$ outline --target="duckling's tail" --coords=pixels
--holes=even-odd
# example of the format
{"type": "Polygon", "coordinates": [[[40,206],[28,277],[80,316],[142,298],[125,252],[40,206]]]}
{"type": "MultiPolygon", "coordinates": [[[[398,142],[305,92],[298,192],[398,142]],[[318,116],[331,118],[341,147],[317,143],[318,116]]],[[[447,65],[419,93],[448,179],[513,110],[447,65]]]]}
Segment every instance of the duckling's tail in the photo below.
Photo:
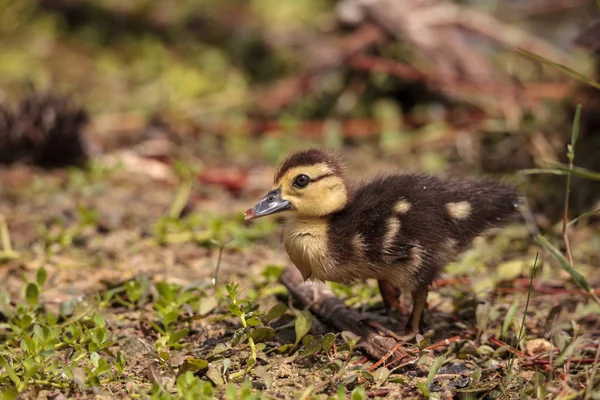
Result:
{"type": "Polygon", "coordinates": [[[461,181],[455,182],[448,196],[453,200],[446,204],[447,211],[450,218],[455,237],[465,245],[477,236],[492,228],[499,228],[511,222],[517,221],[519,215],[528,210],[524,196],[512,185],[498,181],[485,179],[472,181],[461,181]]]}

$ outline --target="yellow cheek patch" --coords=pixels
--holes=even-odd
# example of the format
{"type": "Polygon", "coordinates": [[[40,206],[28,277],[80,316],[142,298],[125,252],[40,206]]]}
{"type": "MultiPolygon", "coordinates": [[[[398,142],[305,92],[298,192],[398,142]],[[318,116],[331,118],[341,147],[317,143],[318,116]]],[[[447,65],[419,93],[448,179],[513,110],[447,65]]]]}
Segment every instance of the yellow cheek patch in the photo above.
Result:
{"type": "Polygon", "coordinates": [[[471,204],[466,201],[459,202],[450,202],[445,205],[449,214],[453,219],[460,220],[465,219],[469,217],[471,213],[471,204]]]}

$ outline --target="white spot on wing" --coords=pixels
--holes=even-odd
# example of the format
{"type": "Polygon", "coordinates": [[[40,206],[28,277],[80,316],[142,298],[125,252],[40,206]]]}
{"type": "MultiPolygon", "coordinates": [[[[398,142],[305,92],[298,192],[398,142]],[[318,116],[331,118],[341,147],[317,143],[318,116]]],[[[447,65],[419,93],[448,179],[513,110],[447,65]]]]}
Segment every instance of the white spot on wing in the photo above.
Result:
{"type": "Polygon", "coordinates": [[[394,216],[395,217],[390,217],[387,221],[387,230],[384,236],[382,246],[382,252],[390,254],[393,253],[392,247],[397,236],[400,230],[400,222],[398,218],[394,216]]]}
{"type": "Polygon", "coordinates": [[[408,201],[404,200],[401,200],[397,202],[394,207],[394,211],[397,213],[403,214],[409,211],[412,206],[408,201]]]}
{"type": "Polygon", "coordinates": [[[445,205],[450,216],[454,219],[460,220],[468,218],[471,213],[471,204],[465,200],[460,202],[450,202],[445,205]]]}
{"type": "Polygon", "coordinates": [[[359,233],[358,233],[351,239],[351,244],[356,254],[360,257],[364,255],[366,245],[363,236],[359,233]]]}

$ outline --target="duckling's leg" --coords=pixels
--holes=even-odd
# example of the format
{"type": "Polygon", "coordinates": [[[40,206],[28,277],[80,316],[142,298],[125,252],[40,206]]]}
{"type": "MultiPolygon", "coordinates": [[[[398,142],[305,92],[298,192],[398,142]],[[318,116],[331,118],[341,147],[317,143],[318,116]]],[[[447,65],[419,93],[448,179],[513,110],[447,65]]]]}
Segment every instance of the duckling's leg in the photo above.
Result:
{"type": "Polygon", "coordinates": [[[411,314],[409,318],[407,328],[411,330],[416,333],[422,332],[423,312],[427,308],[428,286],[419,290],[412,292],[413,305],[413,309],[411,314]]]}
{"type": "Polygon", "coordinates": [[[401,292],[399,288],[395,286],[387,280],[378,280],[379,289],[385,306],[386,313],[390,314],[393,310],[397,310],[403,312],[405,311],[403,306],[400,303],[399,299],[401,292]]]}

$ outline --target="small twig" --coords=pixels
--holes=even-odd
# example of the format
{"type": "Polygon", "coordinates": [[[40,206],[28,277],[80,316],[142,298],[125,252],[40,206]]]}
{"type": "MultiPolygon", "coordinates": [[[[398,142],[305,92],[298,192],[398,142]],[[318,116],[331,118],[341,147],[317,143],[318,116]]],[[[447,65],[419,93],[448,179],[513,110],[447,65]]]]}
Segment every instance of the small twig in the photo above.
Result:
{"type": "MultiPolygon", "coordinates": [[[[539,359],[535,360],[532,360],[522,364],[525,366],[542,365],[552,365],[555,361],[556,360],[546,359],[539,359]]],[[[598,360],[595,358],[581,358],[579,359],[572,359],[571,362],[579,364],[591,364],[598,360]]]]}
{"type": "MultiPolygon", "coordinates": [[[[566,361],[564,371],[565,369],[565,376],[569,377],[569,373],[571,365],[573,354],[571,351],[566,361]]],[[[575,343],[578,338],[578,329],[574,329],[574,335],[573,333],[572,343],[575,343]]]]}
{"type": "MultiPolygon", "coordinates": [[[[428,351],[432,350],[449,345],[458,341],[465,338],[462,336],[458,335],[441,341],[429,346],[424,349],[428,351]]],[[[466,337],[470,336],[469,334],[465,334],[466,337]]]]}
{"type": "Polygon", "coordinates": [[[497,345],[497,346],[502,347],[506,346],[511,354],[513,354],[521,358],[526,358],[526,355],[517,349],[506,343],[492,336],[489,340],[491,343],[497,345]]]}
{"type": "Polygon", "coordinates": [[[441,287],[457,285],[462,284],[467,284],[471,283],[471,279],[466,277],[462,277],[464,278],[441,279],[434,280],[431,286],[435,288],[441,288],[441,287]]]}
{"type": "Polygon", "coordinates": [[[214,274],[213,279],[213,285],[216,286],[218,285],[218,276],[222,259],[222,257],[224,249],[226,243],[221,241],[220,243],[218,257],[217,263],[214,274]]]}
{"type": "Polygon", "coordinates": [[[394,354],[394,353],[403,346],[399,343],[397,343],[391,350],[369,368],[368,371],[372,372],[373,371],[382,364],[394,354]]]}
{"type": "Polygon", "coordinates": [[[381,336],[371,327],[361,322],[363,318],[359,312],[349,307],[340,299],[325,285],[318,285],[309,281],[305,282],[296,267],[288,266],[281,275],[281,281],[295,297],[299,299],[305,306],[310,305],[311,312],[321,320],[341,331],[350,331],[362,338],[358,346],[362,349],[372,358],[378,360],[382,358],[393,349],[395,354],[401,359],[410,356],[402,346],[396,346],[399,342],[390,337],[381,336]],[[315,303],[315,297],[319,298],[315,303]]]}
{"type": "Polygon", "coordinates": [[[594,380],[594,378],[598,369],[598,364],[600,357],[600,343],[597,347],[595,357],[593,363],[592,369],[586,381],[587,381],[585,393],[584,398],[584,400],[588,400],[591,399],[594,380]]]}

